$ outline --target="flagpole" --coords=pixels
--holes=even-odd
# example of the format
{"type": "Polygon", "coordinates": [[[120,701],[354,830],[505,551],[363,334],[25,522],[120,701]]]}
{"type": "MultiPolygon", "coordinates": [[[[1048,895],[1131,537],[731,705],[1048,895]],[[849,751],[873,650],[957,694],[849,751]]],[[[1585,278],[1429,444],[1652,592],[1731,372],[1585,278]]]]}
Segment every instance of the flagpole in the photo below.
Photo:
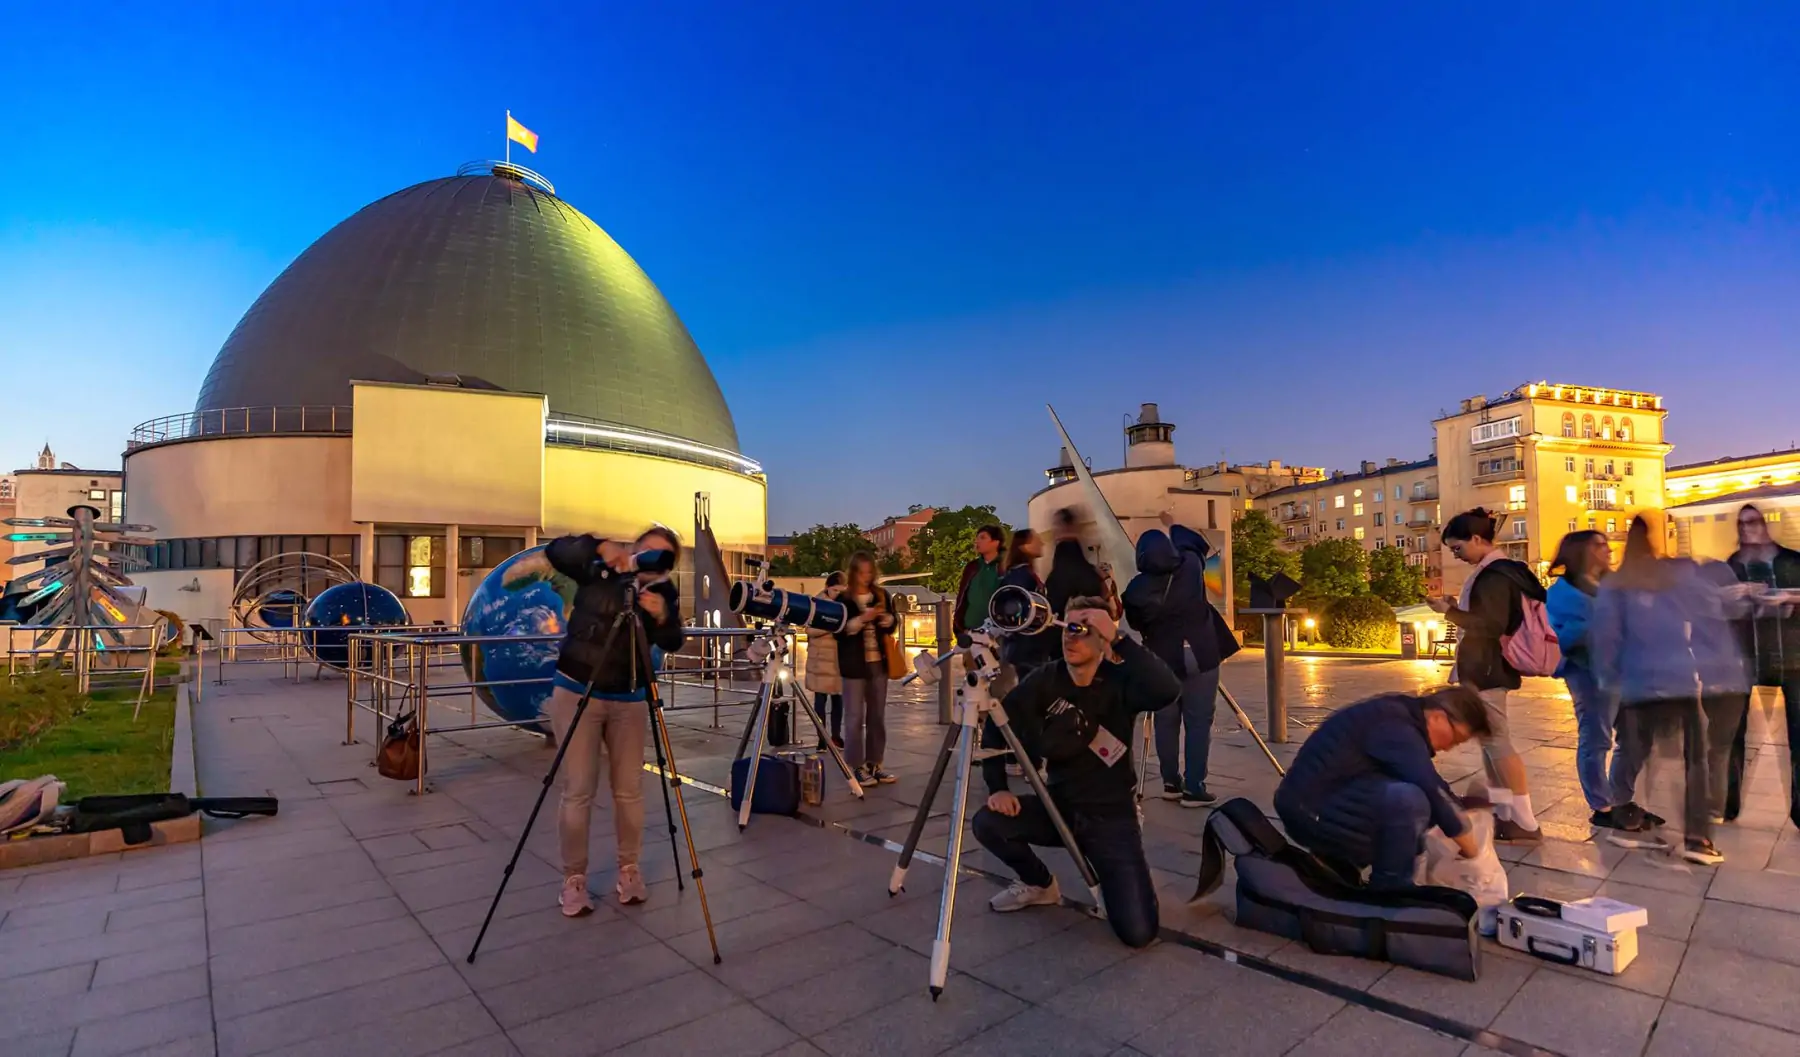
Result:
{"type": "Polygon", "coordinates": [[[510,130],[510,108],[506,112],[507,124],[504,129],[505,137],[505,162],[510,165],[510,145],[511,141],[510,130]]]}

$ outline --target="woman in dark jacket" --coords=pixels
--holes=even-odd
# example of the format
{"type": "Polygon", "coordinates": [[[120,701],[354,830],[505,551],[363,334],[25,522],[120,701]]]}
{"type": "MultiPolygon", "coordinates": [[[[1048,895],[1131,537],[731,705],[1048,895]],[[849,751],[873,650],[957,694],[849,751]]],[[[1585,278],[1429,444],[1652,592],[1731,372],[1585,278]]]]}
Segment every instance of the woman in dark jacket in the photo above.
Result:
{"type": "Polygon", "coordinates": [[[1087,556],[1079,538],[1075,507],[1056,510],[1053,519],[1055,540],[1051,570],[1045,582],[1044,594],[1054,613],[1060,618],[1063,614],[1071,597],[1106,597],[1109,593],[1105,579],[1087,556]]]}
{"type": "Polygon", "coordinates": [[[876,584],[876,567],[872,554],[860,551],[852,555],[845,570],[845,587],[840,599],[849,614],[844,630],[838,634],[838,666],[843,682],[847,763],[858,770],[858,782],[892,784],[899,779],[883,767],[886,742],[885,713],[889,680],[884,653],[897,625],[890,595],[876,584]]]}
{"type": "MultiPolygon", "coordinates": [[[[1756,506],[1747,504],[1740,509],[1737,521],[1739,547],[1727,561],[1741,583],[1759,585],[1747,593],[1754,614],[1738,622],[1739,632],[1752,663],[1755,686],[1780,688],[1784,700],[1789,751],[1790,818],[1800,827],[1800,603],[1800,553],[1776,543],[1771,537],[1765,516],[1756,506]]],[[[1746,756],[1747,713],[1735,732],[1731,752],[1724,818],[1732,821],[1740,813],[1746,756]]]]}
{"type": "Polygon", "coordinates": [[[1178,799],[1182,807],[1199,808],[1217,802],[1205,785],[1222,658],[1220,631],[1225,622],[1208,601],[1204,579],[1204,564],[1211,547],[1199,533],[1177,524],[1165,513],[1162,520],[1169,533],[1154,529],[1142,533],[1136,545],[1137,574],[1127,586],[1122,600],[1129,625],[1141,635],[1145,646],[1165,662],[1182,682],[1181,698],[1153,714],[1156,748],[1162,774],[1164,799],[1178,799]]]}
{"type": "MultiPolygon", "coordinates": [[[[1035,563],[1043,554],[1042,538],[1028,528],[1020,528],[1014,532],[1004,563],[1000,587],[1014,586],[1043,596],[1046,586],[1036,573],[1035,563]]],[[[1014,681],[1021,681],[1039,666],[1060,659],[1060,632],[1052,628],[1038,635],[1010,635],[1001,647],[1002,660],[1013,669],[1014,681]]]]}
{"type": "Polygon", "coordinates": [[[1459,628],[1455,671],[1459,682],[1477,691],[1488,708],[1490,733],[1482,739],[1485,766],[1494,802],[1496,841],[1537,842],[1542,837],[1530,800],[1526,768],[1509,736],[1508,693],[1521,687],[1520,674],[1505,660],[1501,639],[1517,630],[1523,621],[1523,600],[1528,597],[1544,602],[1546,591],[1527,565],[1507,558],[1494,544],[1496,519],[1481,507],[1453,516],[1441,534],[1442,543],[1458,560],[1475,567],[1458,599],[1434,598],[1430,606],[1459,628]]]}

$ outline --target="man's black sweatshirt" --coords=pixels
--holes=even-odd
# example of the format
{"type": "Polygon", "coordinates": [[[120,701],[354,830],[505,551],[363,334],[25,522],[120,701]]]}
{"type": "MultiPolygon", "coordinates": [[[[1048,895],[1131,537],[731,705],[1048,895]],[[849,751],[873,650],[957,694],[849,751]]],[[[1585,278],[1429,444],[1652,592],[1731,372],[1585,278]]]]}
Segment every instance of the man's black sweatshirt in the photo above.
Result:
{"type": "MultiPolygon", "coordinates": [[[[1166,664],[1132,638],[1122,638],[1115,647],[1119,663],[1102,662],[1088,686],[1076,686],[1062,660],[1035,670],[1004,698],[1004,709],[1029,756],[1048,761],[1047,785],[1060,810],[1102,813],[1132,811],[1135,801],[1136,771],[1130,756],[1137,714],[1160,709],[1179,698],[1182,685],[1166,664]],[[1090,747],[1102,727],[1127,748],[1109,767],[1090,747]]],[[[983,760],[982,773],[990,793],[1008,790],[1005,766],[1009,756],[983,760]]]]}

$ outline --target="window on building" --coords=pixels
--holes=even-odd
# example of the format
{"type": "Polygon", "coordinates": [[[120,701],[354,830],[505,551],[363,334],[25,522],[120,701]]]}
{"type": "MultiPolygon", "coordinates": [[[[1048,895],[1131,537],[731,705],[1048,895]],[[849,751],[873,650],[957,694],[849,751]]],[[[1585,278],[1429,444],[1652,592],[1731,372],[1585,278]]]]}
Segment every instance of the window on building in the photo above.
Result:
{"type": "Polygon", "coordinates": [[[1783,520],[1783,512],[1778,510],[1764,511],[1764,519],[1768,522],[1774,522],[1783,520]]]}
{"type": "Polygon", "coordinates": [[[1631,439],[1632,429],[1630,418],[1622,418],[1619,423],[1617,432],[1617,436],[1619,440],[1627,441],[1631,439]]]}
{"type": "Polygon", "coordinates": [[[1627,491],[1625,494],[1625,502],[1627,507],[1635,506],[1635,491],[1627,491]]]}
{"type": "Polygon", "coordinates": [[[1592,439],[1595,435],[1595,418],[1591,415],[1584,415],[1582,419],[1582,437],[1586,439],[1592,439]]]}
{"type": "Polygon", "coordinates": [[[1359,502],[1354,504],[1353,505],[1352,510],[1353,516],[1362,517],[1364,513],[1364,504],[1359,502]]]}
{"type": "Polygon", "coordinates": [[[1514,485],[1509,488],[1509,505],[1511,509],[1523,509],[1526,503],[1526,487],[1522,485],[1514,485]]]}
{"type": "Polygon", "coordinates": [[[1336,525],[1336,530],[1342,532],[1345,528],[1345,520],[1341,518],[1337,518],[1335,523],[1336,525]]]}
{"type": "Polygon", "coordinates": [[[1346,498],[1344,494],[1339,494],[1334,497],[1334,508],[1341,509],[1345,506],[1346,498]]]}
{"type": "Polygon", "coordinates": [[[1596,527],[1596,515],[1589,513],[1586,518],[1586,528],[1593,531],[1596,527]]]}
{"type": "Polygon", "coordinates": [[[1615,427],[1613,419],[1609,416],[1605,416],[1601,422],[1601,435],[1603,439],[1613,439],[1615,427]]]}
{"type": "Polygon", "coordinates": [[[1514,518],[1512,524],[1512,536],[1516,539],[1521,539],[1525,537],[1527,532],[1527,521],[1524,517],[1514,518]]]}
{"type": "Polygon", "coordinates": [[[1566,456],[1564,460],[1564,467],[1566,472],[1574,473],[1576,469],[1576,461],[1574,456],[1566,456]]]}
{"type": "Polygon", "coordinates": [[[125,520],[125,492],[121,490],[113,490],[109,494],[108,520],[119,524],[125,520]]]}
{"type": "Polygon", "coordinates": [[[1605,525],[1605,531],[1610,534],[1617,532],[1617,522],[1616,518],[1607,518],[1605,525]]]}
{"type": "Polygon", "coordinates": [[[1561,424],[1561,432],[1564,437],[1574,437],[1576,424],[1574,416],[1572,412],[1565,412],[1562,417],[1561,424]]]}
{"type": "Polygon", "coordinates": [[[1372,501],[1377,504],[1383,503],[1384,493],[1382,489],[1375,489],[1372,494],[1372,501]]]}
{"type": "Polygon", "coordinates": [[[1584,470],[1587,475],[1592,476],[1595,471],[1595,461],[1592,457],[1584,459],[1584,470]]]}
{"type": "Polygon", "coordinates": [[[1624,465],[1624,473],[1626,476],[1630,476],[1634,475],[1634,462],[1631,460],[1625,460],[1624,465]]]}
{"type": "Polygon", "coordinates": [[[1604,473],[1610,476],[1615,473],[1615,463],[1609,459],[1604,463],[1604,473]]]}
{"type": "Polygon", "coordinates": [[[406,566],[405,593],[407,597],[434,597],[433,571],[434,555],[438,548],[435,537],[425,536],[410,536],[406,542],[406,566]]]}
{"type": "Polygon", "coordinates": [[[1471,427],[1470,441],[1472,445],[1478,445],[1510,437],[1520,436],[1520,416],[1514,416],[1506,419],[1481,423],[1471,427]]]}
{"type": "Polygon", "coordinates": [[[1578,520],[1575,518],[1569,518],[1567,525],[1567,531],[1574,532],[1578,530],[1578,520]]]}
{"type": "Polygon", "coordinates": [[[1374,526],[1379,527],[1383,526],[1384,522],[1382,513],[1378,512],[1373,515],[1373,522],[1374,526]]]}
{"type": "MultiPolygon", "coordinates": [[[[1395,484],[1393,492],[1394,498],[1397,502],[1403,500],[1403,495],[1402,486],[1395,484]]],[[[1422,494],[1422,485],[1415,485],[1415,494],[1422,494]]]]}
{"type": "Polygon", "coordinates": [[[88,501],[103,502],[107,499],[107,491],[104,489],[90,489],[87,493],[88,501]]]}
{"type": "Polygon", "coordinates": [[[1578,487],[1572,484],[1565,486],[1565,501],[1573,503],[1578,501],[1578,487]]]}
{"type": "Polygon", "coordinates": [[[1365,528],[1361,526],[1357,526],[1354,530],[1354,538],[1357,540],[1363,540],[1365,537],[1365,528]]]}

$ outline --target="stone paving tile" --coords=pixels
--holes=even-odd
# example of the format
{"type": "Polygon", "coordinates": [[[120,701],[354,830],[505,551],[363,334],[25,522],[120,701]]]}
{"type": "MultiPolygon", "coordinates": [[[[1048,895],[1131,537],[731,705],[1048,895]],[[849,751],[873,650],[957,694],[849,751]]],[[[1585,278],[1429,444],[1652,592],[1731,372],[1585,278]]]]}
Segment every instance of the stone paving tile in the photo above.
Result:
{"type": "Polygon", "coordinates": [[[799,982],[817,979],[822,989],[831,987],[831,978],[842,967],[893,949],[893,945],[851,923],[846,922],[744,954],[733,952],[721,965],[700,967],[738,994],[753,999],[799,982]]]}
{"type": "MultiPolygon", "coordinates": [[[[837,915],[805,903],[786,903],[769,910],[715,925],[715,932],[721,954],[727,951],[741,955],[802,935],[826,929],[845,920],[846,915],[837,915]]],[[[713,961],[708,934],[702,929],[671,938],[666,942],[697,966],[711,967],[713,961]]]]}
{"type": "Polygon", "coordinates": [[[1466,1042],[1435,1033],[1425,1028],[1351,1005],[1339,1011],[1302,1042],[1287,1052],[1290,1057],[1336,1057],[1347,1054],[1370,1054],[1382,1057],[1458,1057],[1467,1046],[1466,1042]]]}
{"type": "Polygon", "coordinates": [[[123,909],[116,909],[108,913],[105,920],[105,931],[118,932],[151,923],[202,918],[204,914],[204,901],[200,893],[189,897],[123,909]]]}
{"type": "Polygon", "coordinates": [[[1662,1004],[1661,1000],[1623,988],[1606,986],[1589,978],[1569,976],[1541,970],[1530,978],[1491,1026],[1495,1032],[1561,1053],[1583,1057],[1635,1057],[1642,1052],[1662,1004]]]}
{"type": "Polygon", "coordinates": [[[520,1057],[518,1050],[504,1034],[493,1034],[433,1053],[430,1057],[520,1057]]]}
{"type": "Polygon", "coordinates": [[[795,1034],[769,1016],[748,1003],[739,1004],[608,1052],[625,1057],[688,1057],[693,1054],[726,1051],[744,1057],[757,1057],[780,1049],[797,1039],[795,1034]]]}
{"type": "Polygon", "coordinates": [[[94,968],[92,986],[98,988],[147,978],[167,972],[207,965],[208,949],[204,934],[196,934],[184,941],[100,959],[94,968]]]}
{"type": "Polygon", "coordinates": [[[466,985],[448,965],[439,966],[391,979],[385,987],[344,990],[276,1007],[233,1019],[221,1019],[216,1027],[220,1057],[245,1057],[372,1023],[405,1019],[409,1013],[470,994],[466,985]]]}
{"type": "MultiPolygon", "coordinates": [[[[25,1035],[77,1027],[86,1023],[120,1017],[208,995],[208,975],[203,967],[166,973],[140,982],[91,989],[65,1001],[22,1000],[8,994],[0,994],[0,1040],[10,1035],[25,1035]]],[[[8,1046],[0,1041],[0,1051],[8,1046]]]]}
{"type": "MultiPolygon", "coordinates": [[[[715,925],[797,902],[795,897],[771,885],[719,869],[706,871],[707,905],[715,925]]],[[[633,920],[650,933],[665,938],[681,935],[705,927],[698,891],[690,879],[686,891],[679,891],[672,880],[649,886],[646,904],[631,910],[633,920]]]]}
{"type": "MultiPolygon", "coordinates": [[[[466,930],[471,939],[489,910],[493,893],[489,891],[480,897],[463,902],[415,913],[416,920],[431,934],[440,938],[466,930]]],[[[557,906],[560,883],[559,879],[554,883],[531,885],[509,885],[496,911],[490,933],[502,928],[501,922],[517,916],[537,914],[557,906]]]]}
{"type": "Polygon", "coordinates": [[[211,964],[216,978],[213,990],[215,1017],[225,1020],[347,989],[376,983],[444,964],[446,960],[434,942],[418,933],[416,925],[412,928],[415,938],[384,947],[362,949],[354,953],[248,977],[221,970],[218,959],[211,964]]]}
{"type": "Polygon", "coordinates": [[[1043,1003],[1062,1016],[1079,1021],[1108,1039],[1123,1043],[1149,1026],[1159,1023],[1230,981],[1235,973],[1248,972],[1202,954],[1164,943],[1131,955],[1128,959],[1060,992],[1043,1003]]]}
{"type": "Polygon", "coordinates": [[[243,863],[228,868],[208,863],[204,874],[209,895],[235,895],[246,889],[272,894],[306,890],[316,885],[319,878],[328,877],[337,885],[378,880],[383,876],[368,855],[358,845],[350,844],[337,850],[323,851],[308,857],[301,863],[288,859],[243,863]]]}
{"type": "MultiPolygon", "coordinates": [[[[100,894],[18,908],[8,914],[4,928],[0,928],[0,940],[12,940],[10,934],[19,930],[35,928],[51,928],[65,924],[86,925],[97,920],[103,928],[107,916],[113,911],[147,907],[201,896],[203,888],[200,880],[190,879],[120,892],[115,890],[100,894]]],[[[83,934],[78,930],[67,933],[71,935],[83,934]]]]}
{"type": "Polygon", "coordinates": [[[1740,871],[1720,872],[1707,893],[1709,899],[1759,906],[1770,909],[1792,911],[1800,907],[1800,882],[1788,875],[1770,872],[1752,873],[1740,871]]]}
{"type": "Polygon", "coordinates": [[[9,948],[22,950],[52,945],[67,940],[95,936],[105,932],[106,910],[95,913],[60,915],[44,920],[41,924],[23,925],[8,929],[0,929],[0,943],[9,948]]]}
{"type": "Polygon", "coordinates": [[[1484,948],[1479,980],[1468,982],[1396,966],[1369,989],[1370,994],[1398,1002],[1415,1009],[1425,1010],[1472,1027],[1486,1027],[1492,1023],[1536,969],[1538,963],[1488,955],[1492,948],[1484,948]]]}
{"type": "Polygon", "coordinates": [[[403,1017],[374,1021],[351,1030],[313,1039],[269,1052],[280,1057],[343,1057],[350,1054],[368,1054],[383,1057],[420,1057],[441,1052],[447,1048],[480,1041],[492,1047],[505,1042],[497,1034],[498,1026],[475,997],[464,997],[417,1010],[403,1017]]]}
{"type": "Polygon", "coordinates": [[[912,992],[924,993],[928,985],[929,963],[925,957],[904,948],[890,947],[877,954],[838,966],[826,977],[809,979],[770,991],[755,1000],[757,1005],[797,1032],[808,1037],[893,1002],[912,992]]]}
{"type": "Polygon", "coordinates": [[[40,1003],[56,1001],[67,995],[79,994],[88,990],[94,978],[95,968],[94,963],[77,963],[43,971],[36,974],[7,981],[0,989],[0,1033],[4,1032],[10,1016],[33,1009],[40,1003]]]}
{"type": "Polygon", "coordinates": [[[1116,1051],[1115,1044],[1083,1024],[1059,1016],[1048,1008],[1037,1005],[993,1026],[980,1034],[956,1044],[954,1051],[959,1057],[1104,1057],[1116,1051]]]}
{"type": "Polygon", "coordinates": [[[378,862],[425,853],[431,850],[415,835],[410,833],[404,833],[374,838],[359,842],[360,847],[373,860],[378,862]]]}
{"type": "Polygon", "coordinates": [[[511,1039],[526,1057],[574,1057],[603,1052],[702,1018],[741,1002],[729,990],[696,969],[636,989],[611,996],[510,1030],[511,1039]]]}
{"type": "Polygon", "coordinates": [[[1643,931],[1681,941],[1688,939],[1703,901],[1701,897],[1617,881],[1609,880],[1602,884],[1595,894],[1612,898],[1643,907],[1649,912],[1649,924],[1643,931]]]}
{"type": "Polygon", "coordinates": [[[1731,1054],[1737,1057],[1791,1057],[1800,1051],[1800,1035],[1793,1034],[1674,1002],[1664,1006],[1644,1057],[1712,1057],[1719,1054],[1731,1054]]]}
{"type": "Polygon", "coordinates": [[[1390,963],[1345,956],[1318,954],[1300,942],[1290,942],[1271,953],[1268,958],[1272,963],[1302,971],[1321,978],[1367,991],[1386,975],[1393,967],[1390,963]]]}
{"type": "Polygon", "coordinates": [[[934,1001],[923,986],[904,998],[812,1036],[812,1043],[834,1057],[905,1057],[938,1053],[1025,1010],[1025,1003],[975,979],[955,973],[947,980],[945,992],[934,1001]]]}
{"type": "Polygon", "coordinates": [[[200,922],[190,920],[159,923],[120,933],[94,935],[14,952],[9,949],[6,958],[0,958],[0,986],[10,979],[34,974],[48,969],[96,961],[109,957],[195,941],[204,942],[204,930],[200,922]]]}
{"type": "Polygon", "coordinates": [[[1308,1036],[1345,1006],[1341,1000],[1250,970],[1223,966],[1228,972],[1214,979],[1202,994],[1183,1004],[1178,1012],[1128,1036],[1131,1045],[1151,1057],[1170,1057],[1200,1053],[1228,1053],[1236,1055],[1281,1054],[1308,1036]]]}
{"type": "Polygon", "coordinates": [[[389,898],[395,893],[385,881],[378,880],[346,885],[325,884],[280,895],[267,894],[252,888],[241,890],[228,898],[209,893],[207,899],[207,925],[209,929],[219,929],[306,914],[314,911],[389,898]]]}
{"type": "Polygon", "coordinates": [[[558,929],[533,943],[493,948],[483,947],[473,965],[466,961],[466,950],[460,946],[447,948],[459,972],[476,988],[496,986],[549,972],[572,970],[639,947],[655,943],[656,939],[624,918],[593,918],[567,919],[554,910],[545,910],[539,917],[552,920],[558,929]]]}
{"type": "Polygon", "coordinates": [[[204,997],[190,1000],[106,1020],[89,1022],[77,1029],[69,1057],[114,1057],[168,1044],[182,1044],[197,1036],[203,1037],[213,1029],[210,1001],[204,997]]]}
{"type": "Polygon", "coordinates": [[[1654,857],[1642,852],[1633,852],[1620,862],[1608,877],[1609,881],[1627,883],[1691,896],[1704,896],[1712,882],[1716,871],[1712,868],[1694,866],[1660,856],[1654,857]]]}
{"type": "Polygon", "coordinates": [[[604,961],[573,971],[551,971],[506,982],[477,986],[477,991],[487,1008],[500,1024],[509,1030],[558,1014],[584,1007],[591,1003],[692,971],[693,965],[661,943],[654,943],[607,956],[604,961]]]}
{"type": "Polygon", "coordinates": [[[1126,959],[1134,952],[1116,939],[1107,923],[1085,918],[1067,929],[986,960],[964,971],[993,986],[1030,1002],[1040,1002],[1126,959]]]}
{"type": "MultiPolygon", "coordinates": [[[[1740,951],[1777,961],[1800,966],[1800,913],[1787,913],[1748,905],[1709,900],[1700,912],[1690,940],[1693,945],[1740,951]]],[[[1800,909],[1800,901],[1796,901],[1796,909],[1800,909]]]]}
{"type": "Polygon", "coordinates": [[[5,1040],[5,1053],[10,1057],[67,1057],[75,1035],[74,1029],[64,1029],[17,1037],[5,1040]]]}
{"type": "Polygon", "coordinates": [[[1688,950],[1669,997],[1675,1001],[1789,1031],[1800,1032],[1800,1005],[1793,1000],[1800,991],[1800,966],[1765,959],[1742,953],[1696,945],[1688,950]]]}

